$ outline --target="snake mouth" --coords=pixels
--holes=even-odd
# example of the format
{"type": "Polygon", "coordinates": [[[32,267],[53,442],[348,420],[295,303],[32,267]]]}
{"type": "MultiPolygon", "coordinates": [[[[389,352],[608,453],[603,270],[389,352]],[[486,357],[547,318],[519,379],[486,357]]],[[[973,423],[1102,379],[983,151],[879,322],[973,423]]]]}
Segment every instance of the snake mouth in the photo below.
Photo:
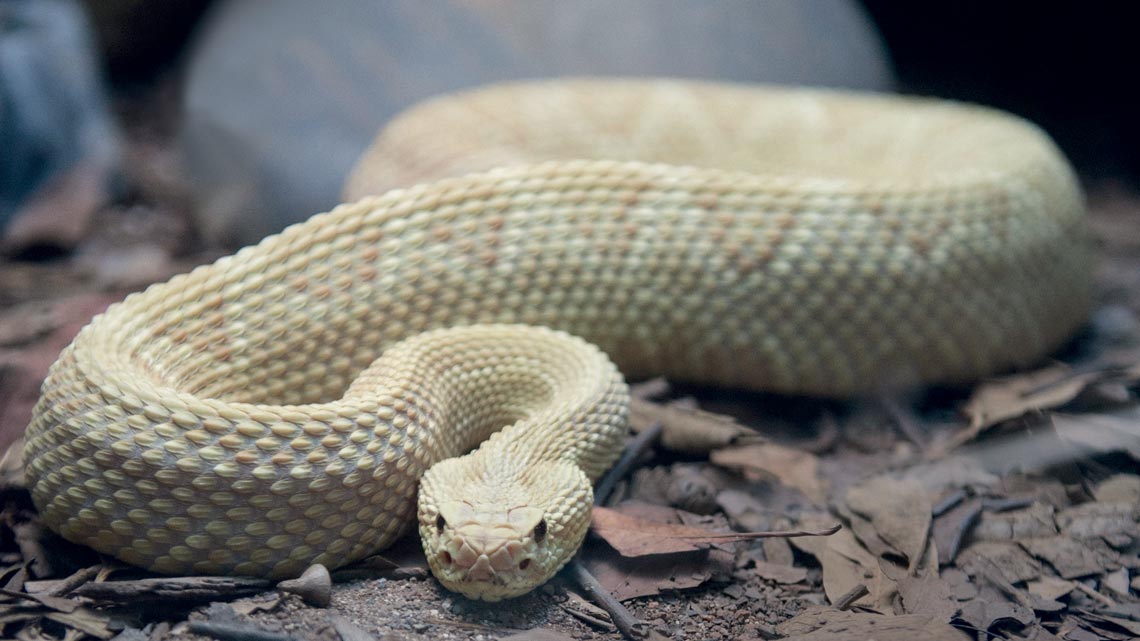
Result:
{"type": "Polygon", "coordinates": [[[441,542],[440,547],[433,557],[438,570],[437,575],[446,586],[471,598],[486,600],[498,600],[524,593],[537,582],[542,581],[542,563],[533,540],[525,537],[503,537],[479,528],[463,528],[441,542]]]}

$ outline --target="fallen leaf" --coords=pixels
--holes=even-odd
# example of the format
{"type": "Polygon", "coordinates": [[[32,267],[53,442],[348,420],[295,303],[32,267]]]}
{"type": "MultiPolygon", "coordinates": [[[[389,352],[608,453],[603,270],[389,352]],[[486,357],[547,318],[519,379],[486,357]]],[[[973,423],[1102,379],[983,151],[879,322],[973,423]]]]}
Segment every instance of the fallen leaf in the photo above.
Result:
{"type": "Polygon", "coordinates": [[[982,631],[988,631],[1000,623],[1012,621],[1024,627],[1034,620],[1034,615],[1029,609],[1018,604],[1006,601],[977,598],[963,605],[957,619],[965,622],[975,629],[982,631]]]}
{"type": "Polygon", "coordinates": [[[867,518],[878,537],[906,561],[911,572],[916,569],[926,549],[931,522],[931,504],[925,489],[917,481],[895,479],[885,475],[875,477],[848,490],[845,497],[846,504],[855,513],[867,518]]]}
{"type": "Polygon", "coordinates": [[[1017,542],[1030,554],[1049,563],[1063,579],[1073,579],[1093,575],[1120,568],[1119,554],[1100,539],[1091,539],[1078,541],[1066,536],[1060,536],[1023,539],[1017,542]]]}
{"type": "Polygon", "coordinates": [[[1101,582],[1102,586],[1108,589],[1119,597],[1127,600],[1130,596],[1130,589],[1129,572],[1127,568],[1120,568],[1119,570],[1105,574],[1101,582]]]}
{"type": "Polygon", "coordinates": [[[1123,535],[1131,539],[1140,539],[1140,504],[1128,502],[1106,502],[1098,501],[1073,506],[1060,511],[1056,517],[1056,523],[1060,528],[1062,533],[1075,539],[1088,539],[1118,535],[1123,535]]]}
{"type": "Polygon", "coordinates": [[[1080,614],[1085,620],[1095,624],[1099,631],[1106,633],[1105,627],[1119,628],[1123,630],[1128,634],[1121,638],[1133,639],[1140,638],[1140,621],[1134,620],[1135,614],[1131,617],[1125,616],[1115,616],[1102,612],[1096,612],[1082,611],[1080,614]]]}
{"type": "Polygon", "coordinates": [[[501,641],[575,641],[575,637],[569,636],[551,629],[545,628],[535,628],[524,631],[504,637],[501,637],[501,641]]]}
{"type": "Polygon", "coordinates": [[[1052,600],[1056,600],[1068,595],[1076,589],[1075,582],[1062,579],[1050,576],[1043,576],[1037,579],[1027,582],[1026,587],[1027,591],[1043,599],[1052,600]]]}
{"type": "Polygon", "coordinates": [[[700,586],[716,576],[729,577],[734,569],[734,555],[730,552],[714,549],[633,558],[625,557],[607,546],[588,546],[581,560],[602,586],[617,599],[622,601],[634,598],[659,594],[665,591],[686,589],[700,586]]]}
{"type": "MultiPolygon", "coordinates": [[[[841,530],[834,535],[826,538],[802,539],[791,539],[792,545],[816,557],[823,570],[823,585],[825,594],[832,604],[861,584],[868,588],[869,594],[856,602],[887,612],[893,611],[893,600],[897,593],[895,582],[885,575],[877,558],[863,547],[849,530],[841,530]]],[[[801,525],[809,526],[819,518],[801,520],[801,525]]]]}
{"type": "Polygon", "coordinates": [[[807,576],[807,570],[804,568],[756,560],[754,569],[757,575],[767,580],[783,584],[793,584],[803,582],[807,576]]]}
{"type": "Polygon", "coordinates": [[[633,397],[630,404],[630,421],[636,431],[640,431],[655,423],[661,424],[663,429],[661,443],[670,450],[694,454],[702,454],[744,441],[762,438],[757,432],[740,425],[731,417],[677,404],[661,404],[639,398],[633,397]]]}
{"type": "Polygon", "coordinates": [[[855,640],[896,641],[968,641],[971,637],[932,616],[912,614],[896,616],[837,610],[820,606],[812,606],[791,619],[776,626],[777,632],[795,641],[851,641],[855,640]]]}
{"type": "Polygon", "coordinates": [[[786,485],[796,488],[816,504],[822,505],[826,498],[824,483],[818,472],[819,464],[817,456],[807,452],[771,443],[738,446],[714,451],[710,455],[710,461],[721,466],[737,470],[757,478],[774,477],[786,485]]]}
{"type": "Polygon", "coordinates": [[[727,543],[774,537],[786,538],[808,536],[826,536],[839,530],[838,526],[818,531],[752,532],[748,533],[728,532],[715,532],[692,526],[655,521],[628,515],[614,509],[597,506],[593,510],[591,530],[624,556],[631,557],[694,551],[706,549],[715,544],[727,543]]]}
{"type": "Polygon", "coordinates": [[[923,614],[945,623],[949,623],[962,607],[954,595],[954,588],[947,582],[936,576],[902,576],[897,581],[898,589],[904,612],[908,614],[923,614]]]}
{"type": "Polygon", "coordinates": [[[983,565],[993,567],[1003,580],[1011,584],[1036,579],[1043,575],[1041,565],[1023,549],[1013,542],[993,542],[975,542],[960,553],[956,566],[975,576],[982,572],[978,569],[983,565]]]}
{"type": "Polygon", "coordinates": [[[1055,535],[1057,531],[1053,506],[1035,502],[1027,508],[996,513],[990,512],[984,513],[972,534],[975,541],[1015,541],[1029,537],[1042,537],[1055,535]]]}
{"type": "Polygon", "coordinates": [[[1111,503],[1123,503],[1135,505],[1140,505],[1140,476],[1133,474],[1118,474],[1107,479],[1098,484],[1093,493],[1094,497],[1098,502],[1111,503]]]}
{"type": "Polygon", "coordinates": [[[937,548],[941,565],[948,565],[954,561],[967,535],[971,533],[982,514],[982,502],[980,498],[972,498],[961,502],[953,508],[934,519],[932,523],[932,538],[937,548]]]}
{"type": "Polygon", "coordinates": [[[1018,374],[993,380],[978,387],[962,410],[970,419],[970,429],[979,431],[1003,421],[1018,417],[1030,412],[1057,407],[1074,399],[1088,382],[1099,376],[1098,372],[1076,373],[1069,366],[1057,363],[1038,370],[1018,374]]]}
{"type": "Polygon", "coordinates": [[[1074,458],[1081,454],[1126,451],[1133,459],[1140,460],[1140,406],[1132,406],[1112,412],[1083,414],[1055,414],[1051,419],[1059,437],[1077,447],[1070,455],[1074,458]]]}

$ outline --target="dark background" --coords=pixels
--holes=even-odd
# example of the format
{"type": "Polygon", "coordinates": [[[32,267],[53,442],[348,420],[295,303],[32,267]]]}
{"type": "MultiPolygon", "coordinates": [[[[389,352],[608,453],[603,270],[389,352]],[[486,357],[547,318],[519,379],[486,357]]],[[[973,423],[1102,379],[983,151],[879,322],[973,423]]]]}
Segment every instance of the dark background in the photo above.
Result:
{"type": "MultiPolygon", "coordinates": [[[[977,0],[946,2],[909,2],[893,0],[862,0],[862,5],[877,26],[887,46],[902,92],[941,96],[992,105],[1024,115],[1049,130],[1089,180],[1105,178],[1136,184],[1140,177],[1140,121],[1137,116],[1137,81],[1140,50],[1136,7],[1127,2],[993,2],[977,0]]],[[[211,2],[207,0],[150,3],[125,0],[87,0],[96,25],[106,70],[115,88],[122,91],[142,90],[178,66],[194,31],[211,2]]]]}

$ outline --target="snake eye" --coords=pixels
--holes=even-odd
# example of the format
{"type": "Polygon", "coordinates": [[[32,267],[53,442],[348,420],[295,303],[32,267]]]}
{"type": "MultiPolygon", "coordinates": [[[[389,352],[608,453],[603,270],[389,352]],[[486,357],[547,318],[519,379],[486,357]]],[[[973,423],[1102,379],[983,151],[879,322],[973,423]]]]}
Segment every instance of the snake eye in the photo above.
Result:
{"type": "Polygon", "coordinates": [[[536,542],[541,543],[545,539],[547,532],[547,525],[545,519],[543,519],[535,526],[533,534],[534,538],[536,542]]]}
{"type": "Polygon", "coordinates": [[[445,519],[442,515],[438,515],[436,520],[436,524],[437,532],[442,533],[446,527],[447,524],[445,519]]]}

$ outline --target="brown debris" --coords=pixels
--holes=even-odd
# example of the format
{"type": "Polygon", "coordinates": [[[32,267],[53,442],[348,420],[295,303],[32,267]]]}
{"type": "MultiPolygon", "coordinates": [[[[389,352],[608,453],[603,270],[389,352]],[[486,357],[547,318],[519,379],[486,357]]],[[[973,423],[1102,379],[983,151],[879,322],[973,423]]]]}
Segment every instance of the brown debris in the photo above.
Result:
{"type": "Polygon", "coordinates": [[[927,547],[927,538],[930,530],[932,508],[925,489],[914,480],[899,480],[886,476],[878,476],[849,489],[845,497],[846,505],[850,510],[851,524],[857,536],[874,552],[881,557],[892,552],[906,560],[910,573],[914,573],[927,547]]]}
{"type": "Polygon", "coordinates": [[[825,483],[818,474],[819,461],[817,455],[775,444],[768,443],[745,445],[717,450],[710,453],[710,461],[721,466],[738,470],[750,477],[758,479],[772,477],[791,487],[798,489],[809,499],[818,504],[822,504],[826,499],[825,483]]]}
{"type": "Polygon", "coordinates": [[[657,423],[663,427],[661,441],[665,447],[674,451],[690,453],[705,453],[734,444],[761,440],[760,434],[740,425],[731,417],[712,413],[674,403],[664,405],[634,397],[631,399],[630,420],[635,431],[641,431],[657,423]]]}
{"type": "Polygon", "coordinates": [[[851,641],[855,639],[874,639],[878,641],[913,641],[918,638],[927,641],[968,641],[969,637],[935,617],[923,615],[910,615],[892,616],[849,611],[842,611],[816,606],[777,626],[777,632],[796,641],[851,641]]]}
{"type": "Polygon", "coordinates": [[[766,538],[786,538],[816,536],[829,536],[839,530],[838,525],[816,531],[744,532],[714,532],[696,527],[650,520],[625,514],[618,510],[595,506],[592,516],[591,530],[624,556],[632,557],[704,550],[716,545],[766,538]]]}

